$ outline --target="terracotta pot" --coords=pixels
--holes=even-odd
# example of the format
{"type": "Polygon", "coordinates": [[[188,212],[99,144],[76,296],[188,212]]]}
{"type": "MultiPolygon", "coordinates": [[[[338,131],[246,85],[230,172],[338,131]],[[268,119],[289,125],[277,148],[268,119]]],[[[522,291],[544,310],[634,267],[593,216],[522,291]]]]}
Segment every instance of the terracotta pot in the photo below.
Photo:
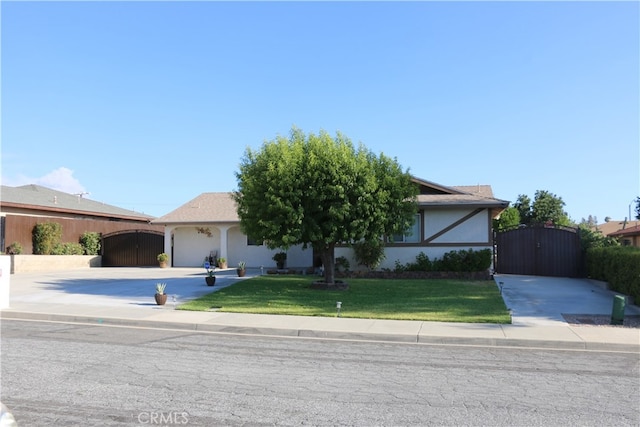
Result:
{"type": "Polygon", "coordinates": [[[157,293],[153,296],[155,296],[156,304],[159,305],[163,305],[166,303],[167,299],[167,294],[157,294],[157,293]]]}
{"type": "Polygon", "coordinates": [[[208,286],[214,286],[216,278],[215,276],[206,276],[205,279],[208,286]]]}
{"type": "Polygon", "coordinates": [[[166,268],[168,267],[168,263],[166,261],[164,262],[159,262],[159,267],[162,268],[166,268]]]}
{"type": "Polygon", "coordinates": [[[227,269],[228,267],[228,263],[226,262],[222,263],[224,262],[218,262],[218,268],[223,269],[227,269]]]}
{"type": "Polygon", "coordinates": [[[242,269],[237,269],[238,278],[239,277],[244,277],[246,273],[246,270],[242,269]]]}

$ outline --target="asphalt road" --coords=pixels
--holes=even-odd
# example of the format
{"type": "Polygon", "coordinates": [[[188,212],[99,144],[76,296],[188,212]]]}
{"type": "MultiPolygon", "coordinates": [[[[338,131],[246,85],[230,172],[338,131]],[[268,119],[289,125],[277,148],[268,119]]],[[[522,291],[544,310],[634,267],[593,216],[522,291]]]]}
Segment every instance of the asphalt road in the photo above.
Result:
{"type": "Polygon", "coordinates": [[[561,425],[601,426],[636,426],[640,424],[640,364],[637,353],[536,350],[356,342],[240,336],[151,329],[25,321],[2,320],[2,401],[12,410],[20,426],[187,425],[217,426],[310,425],[397,426],[430,425],[552,426],[561,425]]]}

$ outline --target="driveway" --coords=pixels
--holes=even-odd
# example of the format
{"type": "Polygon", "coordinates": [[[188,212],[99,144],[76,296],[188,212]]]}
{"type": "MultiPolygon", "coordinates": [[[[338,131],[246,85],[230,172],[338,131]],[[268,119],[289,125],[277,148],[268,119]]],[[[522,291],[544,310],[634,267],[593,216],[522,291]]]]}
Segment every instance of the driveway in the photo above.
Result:
{"type": "MultiPolygon", "coordinates": [[[[513,325],[535,324],[542,325],[566,324],[563,314],[598,315],[606,315],[611,316],[614,296],[619,294],[606,289],[604,283],[585,279],[512,275],[494,275],[497,286],[502,288],[502,295],[507,308],[511,310],[513,325]]],[[[634,305],[626,304],[625,315],[640,315],[640,308],[634,305]]]]}
{"type": "MultiPolygon", "coordinates": [[[[10,280],[10,303],[84,304],[89,305],[132,307],[156,306],[154,296],[156,283],[162,282],[167,284],[165,292],[169,297],[166,304],[182,303],[231,285],[252,276],[250,268],[244,278],[237,277],[236,270],[232,269],[216,272],[216,282],[214,287],[207,286],[205,282],[206,271],[202,268],[106,267],[62,271],[12,274],[10,280]]],[[[254,272],[259,274],[259,269],[254,272]]]]}

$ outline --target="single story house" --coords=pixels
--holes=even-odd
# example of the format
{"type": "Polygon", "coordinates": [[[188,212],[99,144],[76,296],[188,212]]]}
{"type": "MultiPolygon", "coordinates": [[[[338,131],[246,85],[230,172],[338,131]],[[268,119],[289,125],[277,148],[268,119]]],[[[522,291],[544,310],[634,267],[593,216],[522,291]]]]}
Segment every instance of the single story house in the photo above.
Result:
{"type": "MultiPolygon", "coordinates": [[[[492,222],[507,207],[510,202],[494,198],[491,187],[487,185],[461,186],[449,187],[414,177],[413,181],[419,186],[418,209],[414,226],[409,235],[388,236],[384,259],[380,268],[394,268],[396,260],[402,263],[413,262],[420,252],[424,252],[430,259],[441,258],[446,252],[463,249],[479,250],[493,247],[492,222]]],[[[235,266],[241,261],[245,261],[248,268],[274,268],[276,263],[271,257],[280,250],[270,250],[260,242],[251,241],[241,230],[235,203],[230,192],[213,192],[200,195],[169,213],[152,221],[152,224],[163,225],[165,232],[165,251],[170,257],[169,266],[186,267],[202,266],[207,256],[213,256],[226,259],[230,267],[235,266]]],[[[303,250],[301,245],[287,249],[287,267],[300,268],[317,266],[312,249],[303,250]]],[[[337,247],[335,257],[346,256],[353,269],[358,269],[352,251],[349,247],[337,247]]]]}

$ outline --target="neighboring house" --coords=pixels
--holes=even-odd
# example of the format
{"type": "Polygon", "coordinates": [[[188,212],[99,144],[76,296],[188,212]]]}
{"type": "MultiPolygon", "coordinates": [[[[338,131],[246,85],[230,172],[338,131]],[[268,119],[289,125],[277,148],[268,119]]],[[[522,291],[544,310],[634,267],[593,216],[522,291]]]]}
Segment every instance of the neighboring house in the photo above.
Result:
{"type": "Polygon", "coordinates": [[[613,237],[619,240],[620,244],[624,246],[629,246],[640,247],[640,225],[636,225],[632,226],[628,226],[625,228],[608,234],[609,237],[613,237]]]}
{"type": "Polygon", "coordinates": [[[601,232],[604,236],[608,236],[615,232],[631,227],[638,225],[640,225],[640,221],[636,220],[631,221],[623,220],[610,220],[591,228],[601,232]]]}
{"type": "MultiPolygon", "coordinates": [[[[79,194],[75,195],[36,185],[27,185],[16,187],[2,186],[0,190],[0,246],[3,252],[14,242],[18,242],[23,248],[23,254],[33,254],[32,233],[35,224],[54,221],[62,226],[62,242],[71,242],[78,243],[81,235],[86,232],[97,232],[104,236],[115,235],[120,242],[126,234],[140,238],[141,235],[154,234],[159,237],[160,243],[148,249],[149,254],[142,258],[132,247],[120,247],[116,253],[105,254],[115,260],[122,259],[120,263],[107,263],[107,265],[157,265],[156,255],[163,250],[164,227],[150,224],[154,217],[88,199],[79,194]],[[127,251],[131,253],[124,258],[120,255],[127,251]]],[[[106,257],[103,252],[103,266],[106,257]]]]}
{"type": "MultiPolygon", "coordinates": [[[[389,236],[384,260],[380,268],[394,268],[396,260],[402,263],[413,262],[419,253],[423,252],[432,259],[441,258],[443,254],[452,250],[493,248],[492,221],[507,207],[509,202],[494,198],[490,186],[484,185],[457,187],[449,187],[416,178],[412,179],[420,188],[415,224],[409,235],[389,236]]],[[[276,263],[271,257],[280,250],[270,250],[259,242],[253,242],[241,231],[235,203],[231,193],[204,193],[169,213],[151,222],[165,227],[165,252],[171,255],[170,265],[177,267],[188,267],[201,266],[208,255],[226,258],[230,267],[241,261],[245,261],[248,267],[274,268],[276,263]]],[[[287,250],[287,267],[308,267],[317,266],[317,259],[311,249],[303,250],[300,245],[287,250]]],[[[344,256],[348,258],[353,269],[358,268],[349,247],[338,247],[335,257],[344,256]]]]}

